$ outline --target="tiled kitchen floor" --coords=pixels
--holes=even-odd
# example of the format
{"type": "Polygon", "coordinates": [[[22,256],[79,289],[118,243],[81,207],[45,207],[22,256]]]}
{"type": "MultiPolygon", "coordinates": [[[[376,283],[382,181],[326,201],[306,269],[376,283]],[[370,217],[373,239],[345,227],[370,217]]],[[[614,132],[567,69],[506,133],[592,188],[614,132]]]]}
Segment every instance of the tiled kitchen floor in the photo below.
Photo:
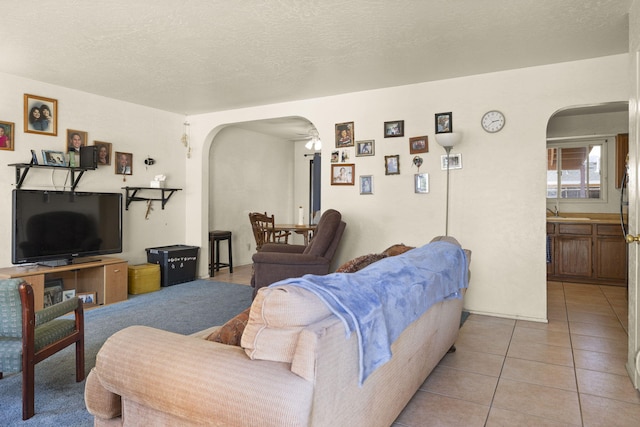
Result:
{"type": "MultiPolygon", "coordinates": [[[[462,327],[456,345],[457,351],[446,356],[434,370],[394,423],[394,427],[459,426],[640,426],[640,392],[634,389],[625,369],[627,346],[627,289],[623,287],[548,282],[548,324],[499,318],[471,314],[462,327]]],[[[225,268],[215,275],[214,280],[245,284],[250,280],[251,266],[240,266],[230,275],[225,268]]]]}

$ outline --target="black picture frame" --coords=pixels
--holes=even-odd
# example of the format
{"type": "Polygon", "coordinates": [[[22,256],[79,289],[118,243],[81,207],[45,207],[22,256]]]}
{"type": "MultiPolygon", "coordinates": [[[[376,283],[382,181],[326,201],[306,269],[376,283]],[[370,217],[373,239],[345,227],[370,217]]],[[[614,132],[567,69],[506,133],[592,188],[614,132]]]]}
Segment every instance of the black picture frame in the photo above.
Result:
{"type": "Polygon", "coordinates": [[[404,120],[398,120],[394,121],[388,121],[384,122],[384,138],[400,137],[404,137],[404,120]]]}
{"type": "Polygon", "coordinates": [[[451,133],[453,128],[452,125],[452,112],[446,112],[444,113],[439,113],[435,114],[435,134],[444,133],[451,133]]]}

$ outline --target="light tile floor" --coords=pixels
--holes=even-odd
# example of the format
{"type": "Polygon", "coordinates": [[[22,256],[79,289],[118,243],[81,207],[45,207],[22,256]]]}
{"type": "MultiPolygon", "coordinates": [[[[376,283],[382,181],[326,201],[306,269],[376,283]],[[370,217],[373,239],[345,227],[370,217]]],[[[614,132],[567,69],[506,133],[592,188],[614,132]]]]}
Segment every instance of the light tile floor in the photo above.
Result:
{"type": "MultiPolygon", "coordinates": [[[[471,314],[463,326],[456,344],[457,351],[446,356],[427,379],[394,423],[393,427],[458,426],[640,426],[640,392],[634,389],[625,369],[627,346],[627,289],[623,287],[548,282],[548,324],[499,318],[471,314]]],[[[240,266],[230,275],[225,268],[215,275],[214,280],[244,284],[250,282],[251,266],[240,266]]]]}

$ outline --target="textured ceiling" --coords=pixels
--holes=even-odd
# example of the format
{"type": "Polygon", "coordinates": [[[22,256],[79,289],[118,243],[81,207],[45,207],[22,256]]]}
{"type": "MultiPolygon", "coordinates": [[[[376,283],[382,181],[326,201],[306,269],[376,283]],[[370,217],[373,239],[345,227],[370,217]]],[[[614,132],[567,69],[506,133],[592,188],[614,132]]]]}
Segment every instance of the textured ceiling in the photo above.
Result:
{"type": "Polygon", "coordinates": [[[106,1],[60,0],[16,1],[0,0],[2,20],[0,27],[0,71],[181,114],[193,114],[316,97],[623,53],[627,52],[629,0],[395,0],[110,0],[106,1]]]}

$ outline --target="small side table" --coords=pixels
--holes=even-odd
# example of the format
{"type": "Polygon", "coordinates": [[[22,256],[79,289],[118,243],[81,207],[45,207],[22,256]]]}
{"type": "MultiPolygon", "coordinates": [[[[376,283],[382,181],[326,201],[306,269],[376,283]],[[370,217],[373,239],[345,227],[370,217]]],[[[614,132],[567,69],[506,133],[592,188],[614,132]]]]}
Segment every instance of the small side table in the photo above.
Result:
{"type": "Polygon", "coordinates": [[[210,261],[209,265],[210,269],[210,277],[214,277],[214,271],[219,271],[220,267],[229,267],[229,272],[233,274],[232,251],[232,231],[214,230],[209,233],[210,251],[210,261]],[[220,263],[220,241],[223,241],[227,239],[228,245],[228,263],[220,263]]]}

